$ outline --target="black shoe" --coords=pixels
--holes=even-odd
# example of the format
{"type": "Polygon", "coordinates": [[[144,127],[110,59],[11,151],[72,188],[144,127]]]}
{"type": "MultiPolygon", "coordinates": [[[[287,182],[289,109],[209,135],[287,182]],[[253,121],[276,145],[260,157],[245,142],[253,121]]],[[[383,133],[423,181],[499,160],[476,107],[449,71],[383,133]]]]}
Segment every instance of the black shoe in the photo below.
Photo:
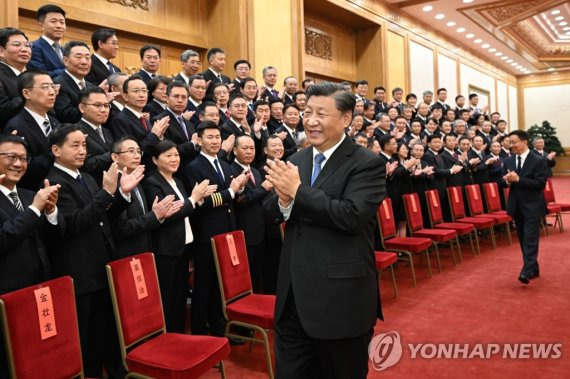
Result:
{"type": "Polygon", "coordinates": [[[518,278],[519,281],[524,284],[529,284],[530,280],[529,276],[528,276],[524,274],[520,274],[520,276],[518,278]]]}
{"type": "Polygon", "coordinates": [[[540,275],[539,271],[536,271],[528,275],[528,278],[531,279],[539,278],[540,276],[540,275]]]}
{"type": "Polygon", "coordinates": [[[228,337],[229,343],[230,345],[234,346],[239,345],[243,345],[245,342],[245,340],[238,339],[234,337],[228,337]]]}

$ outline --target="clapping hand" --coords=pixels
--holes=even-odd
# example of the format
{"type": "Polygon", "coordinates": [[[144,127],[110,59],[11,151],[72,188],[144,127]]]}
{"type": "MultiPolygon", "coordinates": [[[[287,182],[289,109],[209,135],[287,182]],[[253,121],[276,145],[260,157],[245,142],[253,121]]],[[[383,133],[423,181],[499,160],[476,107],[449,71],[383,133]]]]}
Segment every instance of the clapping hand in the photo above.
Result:
{"type": "Polygon", "coordinates": [[[140,165],[134,169],[132,173],[128,174],[126,168],[124,168],[120,179],[120,183],[121,191],[125,194],[129,194],[139,183],[144,177],[144,173],[145,167],[144,165],[140,165]]]}
{"type": "Polygon", "coordinates": [[[289,162],[286,163],[277,159],[273,161],[268,161],[266,166],[264,167],[267,174],[266,178],[273,186],[280,199],[281,205],[288,206],[293,199],[295,198],[297,190],[301,183],[298,167],[289,162]]]}

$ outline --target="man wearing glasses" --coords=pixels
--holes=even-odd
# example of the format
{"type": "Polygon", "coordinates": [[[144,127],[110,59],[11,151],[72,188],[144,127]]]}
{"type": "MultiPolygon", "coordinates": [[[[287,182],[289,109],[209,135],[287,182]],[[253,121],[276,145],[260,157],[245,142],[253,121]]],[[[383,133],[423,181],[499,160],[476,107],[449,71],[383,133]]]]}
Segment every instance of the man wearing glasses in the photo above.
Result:
{"type": "Polygon", "coordinates": [[[26,35],[21,30],[13,28],[4,28],[0,30],[0,56],[2,57],[0,61],[0,132],[9,119],[17,114],[23,105],[22,98],[18,96],[17,83],[17,76],[26,69],[25,68],[31,57],[31,45],[28,40],[26,35]]]}
{"type": "Polygon", "coordinates": [[[121,72],[120,68],[115,65],[110,60],[116,58],[119,47],[119,43],[116,35],[116,31],[112,29],[107,29],[106,28],[97,30],[92,34],[91,39],[92,45],[95,52],[92,56],[92,59],[90,71],[85,79],[95,85],[99,85],[107,79],[110,75],[121,72]]]}
{"type": "Polygon", "coordinates": [[[110,131],[102,127],[109,115],[110,104],[104,91],[98,87],[89,87],[80,92],[80,101],[79,108],[83,118],[77,123],[87,136],[86,140],[87,154],[83,168],[84,171],[90,174],[94,177],[98,184],[101,184],[103,171],[107,171],[112,162],[111,157],[111,149],[113,142],[113,137],[110,131]]]}
{"type": "Polygon", "coordinates": [[[23,138],[27,145],[27,153],[31,160],[26,173],[20,181],[20,186],[31,190],[40,189],[41,184],[52,166],[54,161],[48,142],[48,137],[59,123],[57,119],[47,114],[53,108],[59,87],[45,71],[28,70],[18,76],[18,91],[25,104],[23,109],[6,124],[4,134],[14,134],[23,138]]]}

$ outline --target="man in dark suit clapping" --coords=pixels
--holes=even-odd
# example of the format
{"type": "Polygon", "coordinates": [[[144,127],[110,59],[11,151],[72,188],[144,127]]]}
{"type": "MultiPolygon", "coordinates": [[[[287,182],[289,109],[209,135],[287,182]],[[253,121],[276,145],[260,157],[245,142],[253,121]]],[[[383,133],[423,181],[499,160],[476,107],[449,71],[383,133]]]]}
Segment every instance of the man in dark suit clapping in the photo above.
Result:
{"type": "Polygon", "coordinates": [[[540,220],[546,213],[546,203],[543,191],[546,185],[548,169],[545,160],[537,155],[530,152],[528,132],[516,130],[509,133],[513,151],[513,155],[506,159],[503,166],[503,179],[506,185],[510,187],[509,196],[507,200],[507,213],[514,218],[523,257],[523,265],[518,280],[524,284],[528,284],[530,280],[540,276],[539,266],[537,261],[540,233],[540,220]]]}
{"type": "Polygon", "coordinates": [[[119,45],[115,30],[105,28],[96,30],[92,35],[91,38],[92,45],[95,52],[92,56],[92,62],[90,71],[86,78],[86,80],[97,86],[107,79],[111,75],[121,72],[121,70],[109,60],[116,58],[118,51],[119,45]]]}
{"type": "Polygon", "coordinates": [[[268,162],[267,172],[276,192],[263,203],[266,217],[272,219],[282,214],[287,222],[279,271],[275,320],[275,334],[276,376],[286,378],[311,377],[342,378],[365,378],[368,370],[368,347],[377,318],[382,318],[373,250],[374,215],[385,194],[385,168],[379,157],[353,143],[344,132],[351,122],[355,98],[339,85],[327,82],[313,85],[307,91],[307,103],[304,120],[304,129],[312,146],[293,155],[288,162],[268,162]]]}

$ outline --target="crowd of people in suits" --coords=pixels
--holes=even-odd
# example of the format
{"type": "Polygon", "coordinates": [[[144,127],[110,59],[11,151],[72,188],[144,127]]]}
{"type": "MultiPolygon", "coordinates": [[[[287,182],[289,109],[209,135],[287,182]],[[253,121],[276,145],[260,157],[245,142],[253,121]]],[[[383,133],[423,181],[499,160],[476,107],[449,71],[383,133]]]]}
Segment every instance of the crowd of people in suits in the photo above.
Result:
{"type": "MultiPolygon", "coordinates": [[[[56,5],[44,5],[36,12],[42,35],[32,43],[21,30],[9,27],[0,29],[0,186],[0,293],[9,292],[56,276],[70,275],[74,278],[85,376],[100,377],[104,361],[109,375],[120,377],[122,370],[105,271],[107,261],[147,251],[155,253],[167,331],[184,332],[189,272],[194,274],[191,302],[191,333],[223,336],[225,326],[210,240],[212,236],[238,229],[245,232],[253,289],[258,292],[275,293],[281,243],[280,218],[265,220],[262,215],[262,202],[274,190],[264,171],[267,160],[284,160],[308,145],[303,125],[307,89],[315,80],[285,77],[279,90],[277,67],[263,67],[261,84],[250,75],[251,63],[242,58],[234,63],[234,80],[226,75],[226,57],[222,47],[207,50],[208,69],[201,71],[200,53],[188,49],[180,55],[182,70],[174,78],[160,75],[161,47],[149,44],[140,48],[141,70],[130,77],[112,62],[120,48],[116,30],[98,29],[91,36],[91,47],[84,41],[69,41],[62,46],[66,28],[65,11],[56,5]]],[[[389,102],[385,87],[376,86],[370,95],[367,81],[341,83],[357,98],[351,125],[345,132],[354,142],[380,155],[386,165],[388,196],[392,199],[400,235],[407,233],[401,194],[437,189],[445,205],[446,187],[501,180],[503,160],[511,154],[507,122],[478,104],[478,95],[456,96],[454,107],[447,104],[447,90],[426,91],[421,98],[395,87],[389,102]]],[[[556,155],[544,151],[544,140],[537,139],[533,151],[554,167],[556,155]]]]}

